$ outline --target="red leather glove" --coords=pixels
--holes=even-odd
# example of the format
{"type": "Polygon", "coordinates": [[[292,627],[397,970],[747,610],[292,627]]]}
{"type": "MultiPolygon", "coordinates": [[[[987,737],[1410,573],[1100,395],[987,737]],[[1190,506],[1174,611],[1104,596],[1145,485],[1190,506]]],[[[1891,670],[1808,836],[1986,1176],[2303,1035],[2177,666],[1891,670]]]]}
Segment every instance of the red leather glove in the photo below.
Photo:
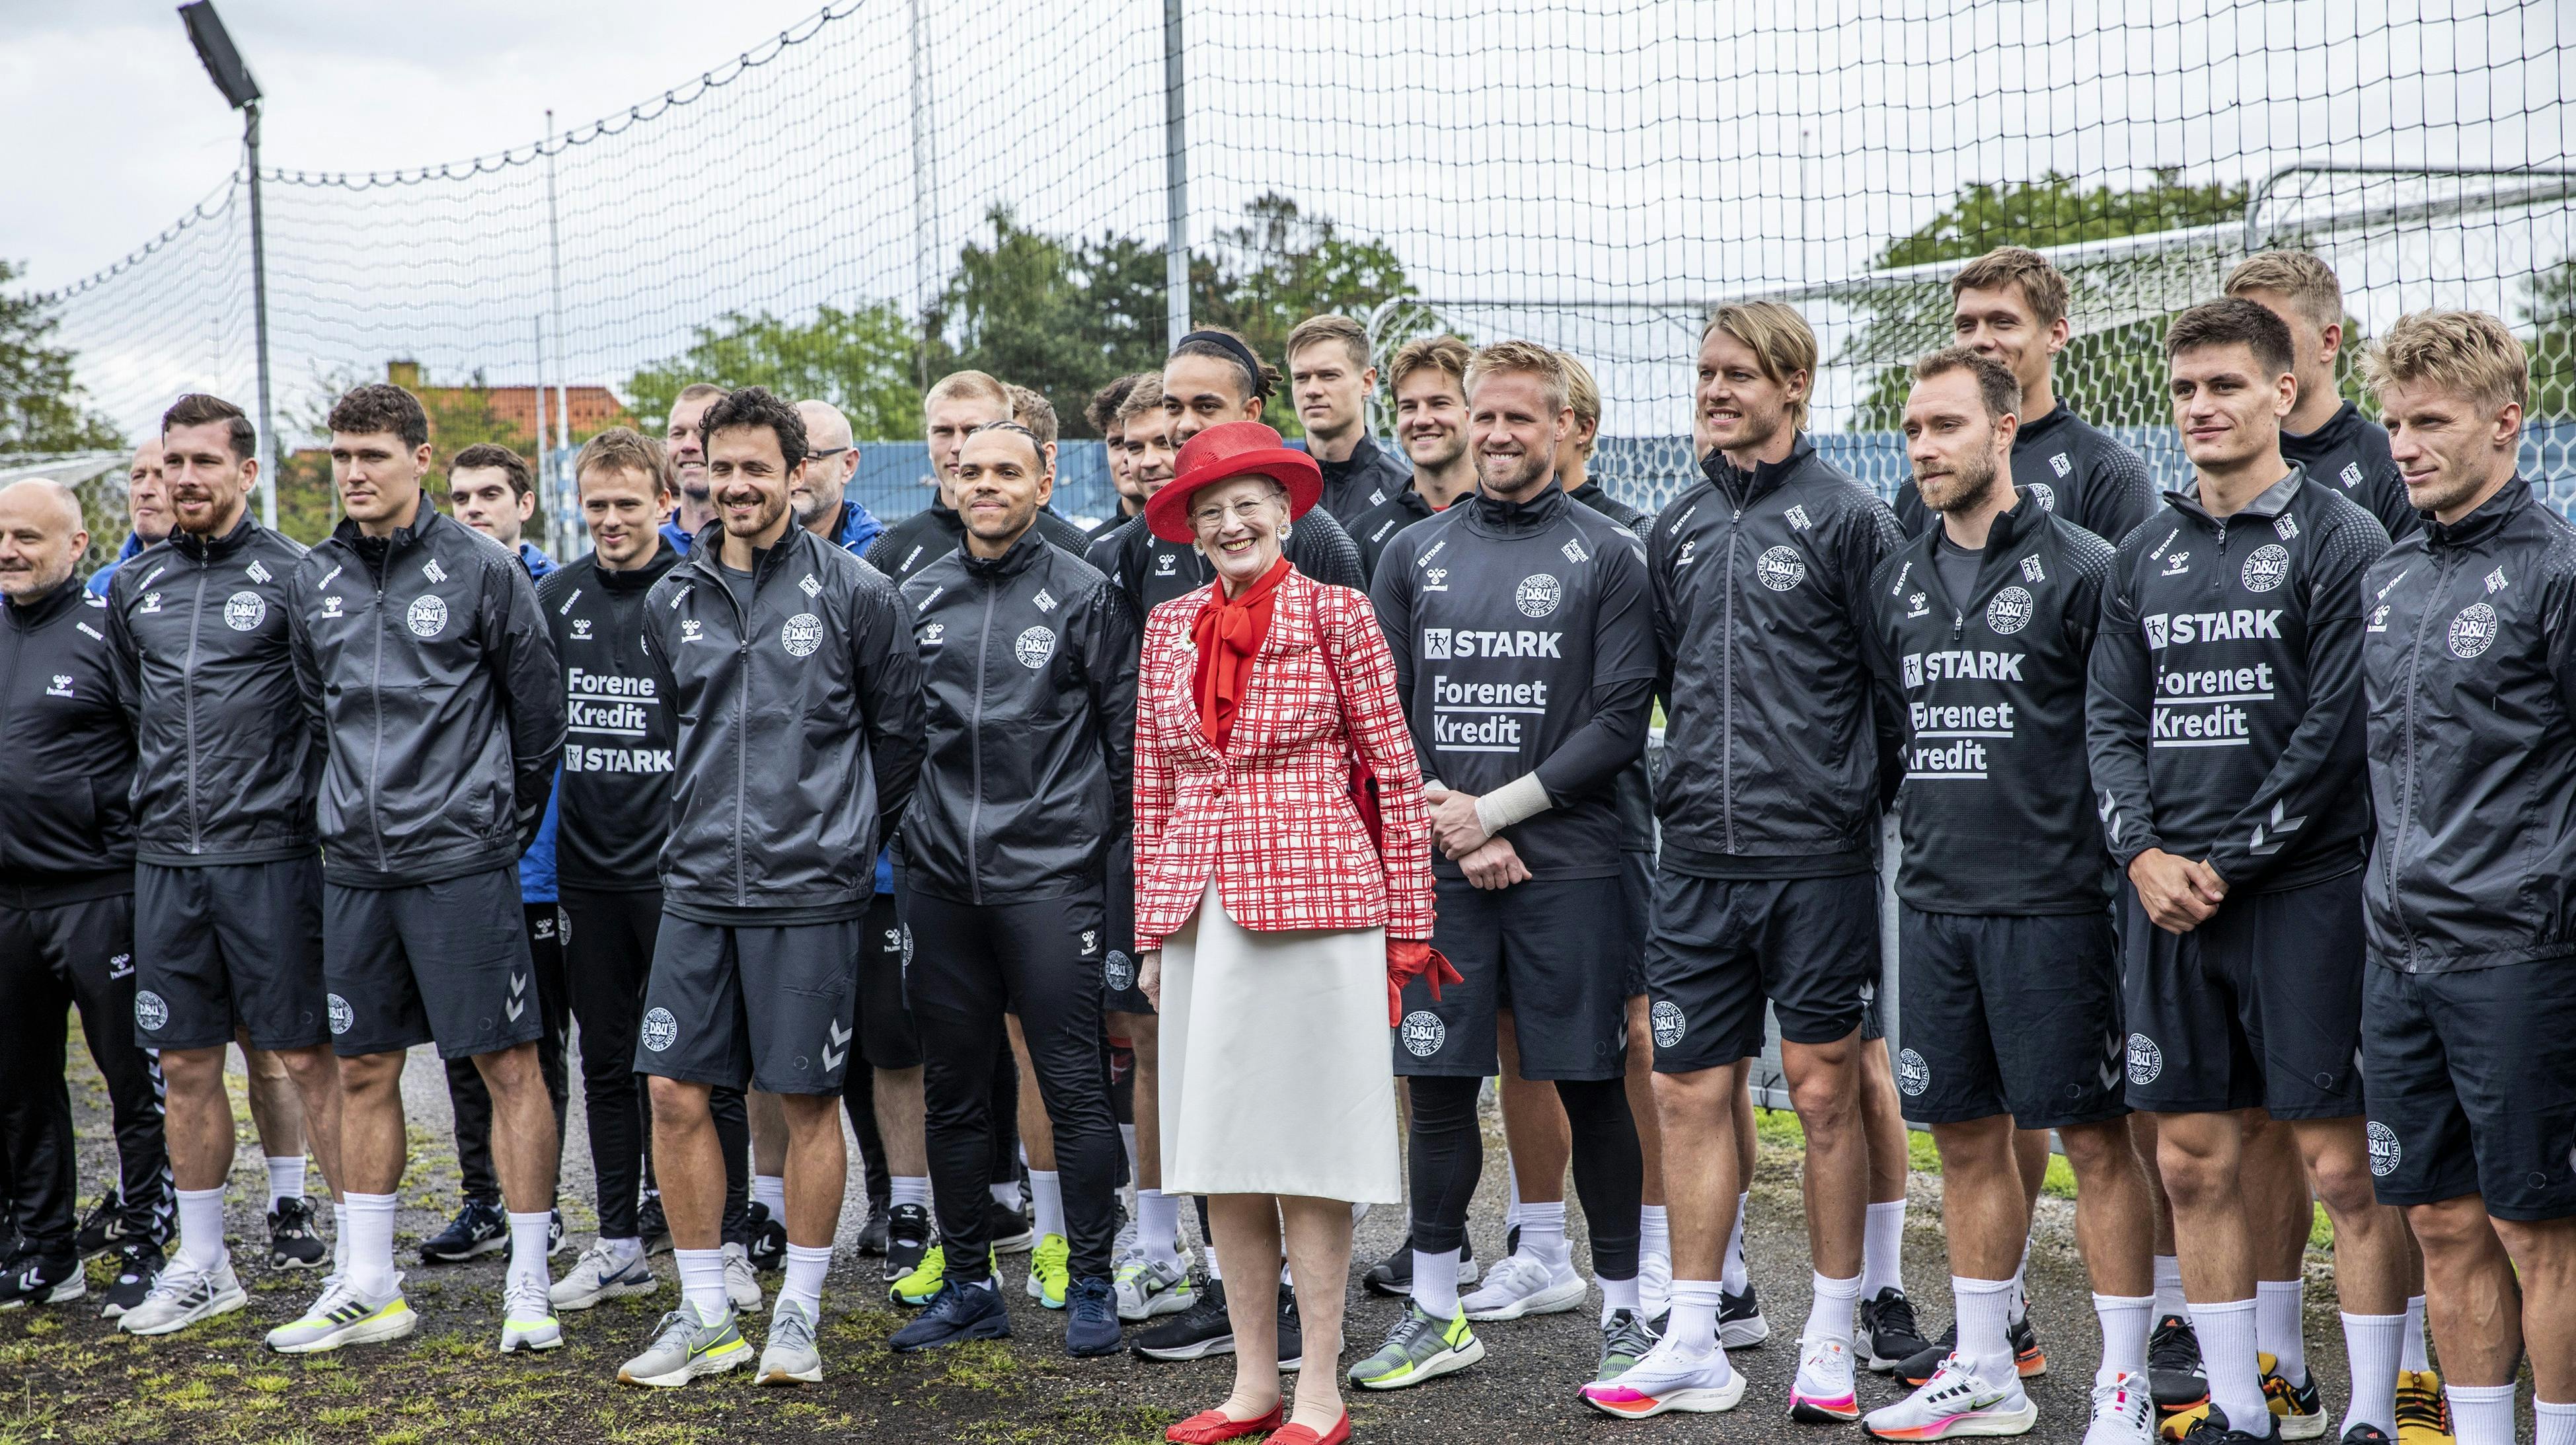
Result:
{"type": "Polygon", "coordinates": [[[1391,939],[1387,940],[1389,1021],[1390,1028],[1400,1025],[1402,1015],[1401,994],[1407,982],[1416,977],[1426,977],[1434,1000],[1439,1001],[1443,984],[1463,983],[1463,977],[1445,957],[1423,940],[1391,939]]]}

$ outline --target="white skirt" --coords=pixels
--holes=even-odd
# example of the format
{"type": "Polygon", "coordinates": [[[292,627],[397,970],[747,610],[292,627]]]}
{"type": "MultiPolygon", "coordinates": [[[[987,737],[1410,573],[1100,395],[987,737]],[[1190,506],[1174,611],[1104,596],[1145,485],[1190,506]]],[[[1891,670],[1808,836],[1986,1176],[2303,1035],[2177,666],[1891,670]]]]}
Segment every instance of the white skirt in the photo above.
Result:
{"type": "Polygon", "coordinates": [[[1401,1202],[1403,1180],[1386,1008],[1386,960],[1383,928],[1257,932],[1244,929],[1227,915],[1212,880],[1190,920],[1164,943],[1159,1058],[1163,1189],[1171,1194],[1274,1194],[1382,1204],[1401,1202]]]}

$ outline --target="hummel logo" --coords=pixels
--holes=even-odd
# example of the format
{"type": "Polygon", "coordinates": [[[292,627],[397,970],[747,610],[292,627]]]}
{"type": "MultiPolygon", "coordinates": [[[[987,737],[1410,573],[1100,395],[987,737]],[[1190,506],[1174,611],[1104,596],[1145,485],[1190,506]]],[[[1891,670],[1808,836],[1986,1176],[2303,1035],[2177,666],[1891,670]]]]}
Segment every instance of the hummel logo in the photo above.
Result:
{"type": "Polygon", "coordinates": [[[2187,570],[2190,554],[2187,550],[2172,554],[2166,561],[2166,567],[2160,575],[2167,576],[2179,575],[2187,570]]]}
{"type": "Polygon", "coordinates": [[[592,620],[585,618],[573,619],[571,634],[572,640],[590,640],[592,635],[592,620]]]}
{"type": "Polygon", "coordinates": [[[54,674],[51,678],[51,683],[45,690],[45,696],[71,698],[75,696],[73,675],[54,674]]]}
{"type": "Polygon", "coordinates": [[[841,1067],[848,1054],[847,1046],[853,1033],[835,1020],[827,1027],[827,1043],[823,1053],[824,1068],[829,1070],[841,1067]]]}
{"type": "Polygon", "coordinates": [[[1154,576],[1161,577],[1170,577],[1176,575],[1176,555],[1171,553],[1162,553],[1156,557],[1154,576]]]}
{"type": "Polygon", "coordinates": [[[1906,616],[1910,619],[1928,615],[1927,593],[1915,592],[1908,598],[1909,610],[1906,616]]]}
{"type": "Polygon", "coordinates": [[[1685,540],[1675,559],[1674,565],[1677,569],[1691,564],[1694,559],[1694,553],[1696,538],[1685,540]]]}
{"type": "Polygon", "coordinates": [[[514,1022],[522,1016],[526,1007],[525,993],[526,976],[522,974],[512,974],[510,996],[505,1009],[508,1018],[514,1022]]]}
{"type": "Polygon", "coordinates": [[[327,619],[344,617],[342,597],[336,595],[324,596],[321,616],[327,619]]]}
{"type": "Polygon", "coordinates": [[[448,575],[434,557],[425,561],[422,570],[425,577],[432,583],[441,583],[448,580],[448,575]]]}
{"type": "Polygon", "coordinates": [[[2280,836],[2300,830],[2305,821],[2304,817],[2285,817],[2285,805],[2277,800],[2266,823],[2258,823],[2252,835],[2249,850],[2257,854],[2268,854],[2278,852],[2285,840],[2280,836]]]}
{"type": "Polygon", "coordinates": [[[683,643],[702,641],[702,623],[696,619],[683,619],[682,624],[682,632],[681,639],[683,643]]]}
{"type": "Polygon", "coordinates": [[[161,610],[161,595],[157,592],[151,592],[146,594],[137,610],[138,614],[158,614],[161,610]]]}

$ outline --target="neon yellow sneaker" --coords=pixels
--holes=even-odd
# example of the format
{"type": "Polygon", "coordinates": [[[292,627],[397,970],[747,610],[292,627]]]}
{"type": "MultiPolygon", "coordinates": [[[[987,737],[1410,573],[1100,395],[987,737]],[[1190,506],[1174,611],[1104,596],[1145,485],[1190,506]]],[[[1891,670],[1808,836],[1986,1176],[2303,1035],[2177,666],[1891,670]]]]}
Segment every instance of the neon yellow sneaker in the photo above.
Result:
{"type": "Polygon", "coordinates": [[[1027,1295],[1047,1309],[1065,1309],[1069,1280],[1069,1242],[1063,1235],[1050,1233],[1042,1237],[1035,1245],[1025,1286],[1027,1295]]]}
{"type": "Polygon", "coordinates": [[[926,1305],[939,1292],[945,1277],[944,1246],[934,1244],[924,1254],[918,1266],[888,1286],[890,1298],[896,1304],[911,1307],[926,1305]]]}
{"type": "Polygon", "coordinates": [[[1373,1390],[1388,1390],[1409,1387],[1466,1368],[1482,1359],[1485,1347],[1470,1329],[1463,1309],[1445,1324],[1412,1305],[1377,1353],[1353,1366],[1349,1372],[1350,1382],[1373,1390]]]}
{"type": "Polygon", "coordinates": [[[368,1299],[344,1279],[333,1280],[303,1317],[272,1330],[265,1339],[270,1348],[281,1353],[321,1353],[352,1344],[384,1342],[412,1334],[418,1320],[400,1291],[398,1275],[395,1291],[386,1299],[368,1299]]]}

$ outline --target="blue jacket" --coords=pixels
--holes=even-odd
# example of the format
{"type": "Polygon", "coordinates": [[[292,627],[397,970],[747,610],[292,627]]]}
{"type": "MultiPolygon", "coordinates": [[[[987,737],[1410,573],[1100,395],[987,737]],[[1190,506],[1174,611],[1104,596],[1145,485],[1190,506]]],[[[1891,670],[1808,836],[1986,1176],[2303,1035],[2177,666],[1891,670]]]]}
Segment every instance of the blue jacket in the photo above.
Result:
{"type": "Polygon", "coordinates": [[[860,502],[846,499],[841,505],[841,520],[831,536],[835,543],[854,554],[863,555],[869,545],[885,528],[860,502]]]}
{"type": "MultiPolygon", "coordinates": [[[[523,904],[558,902],[556,868],[557,792],[550,787],[547,803],[534,841],[520,859],[519,872],[523,904]]],[[[523,541],[518,548],[519,559],[534,581],[555,570],[558,565],[548,554],[531,543],[523,541]]]]}
{"type": "Polygon", "coordinates": [[[517,549],[520,561],[531,577],[532,582],[541,579],[560,565],[546,553],[531,543],[522,540],[517,549]]]}
{"type": "Polygon", "coordinates": [[[684,557],[689,553],[693,539],[690,534],[679,526],[675,518],[665,522],[658,531],[664,545],[672,549],[675,554],[684,557]]]}
{"type": "Polygon", "coordinates": [[[89,593],[102,598],[107,596],[110,582],[117,568],[147,547],[137,534],[130,533],[116,557],[93,573],[87,581],[86,588],[89,593]]]}

